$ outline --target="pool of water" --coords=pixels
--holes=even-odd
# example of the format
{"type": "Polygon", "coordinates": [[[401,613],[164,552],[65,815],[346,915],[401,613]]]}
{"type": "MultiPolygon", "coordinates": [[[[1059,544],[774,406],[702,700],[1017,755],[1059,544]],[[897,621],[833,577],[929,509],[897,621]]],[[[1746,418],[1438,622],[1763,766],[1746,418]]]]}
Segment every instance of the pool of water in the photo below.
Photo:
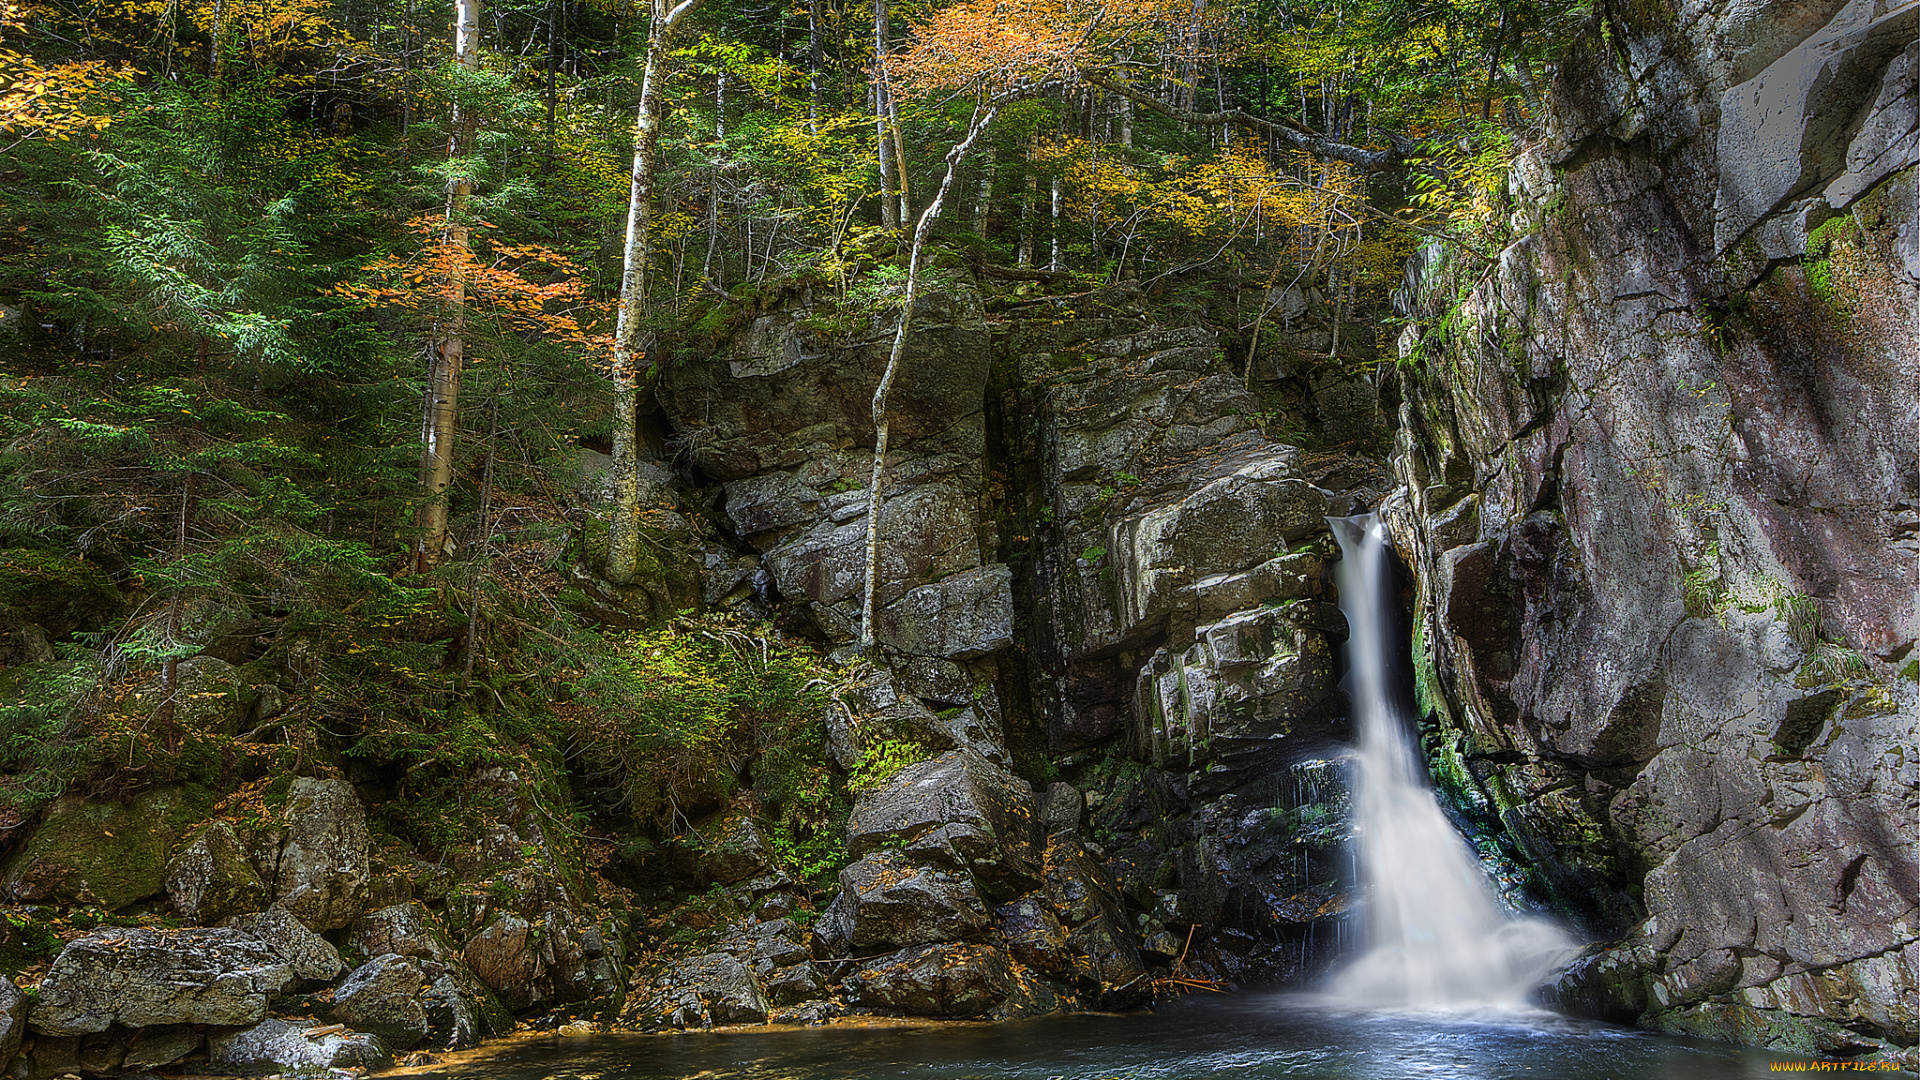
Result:
{"type": "Polygon", "coordinates": [[[1228,1077],[1238,1080],[1394,1080],[1455,1077],[1483,1080],[1723,1080],[1778,1075],[1771,1063],[1801,1058],[1729,1045],[1671,1038],[1538,1012],[1418,1013],[1352,1012],[1303,995],[1275,994],[1184,999],[1147,1014],[1070,1016],[991,1024],[866,1025],[838,1024],[819,1028],[529,1039],[416,1074],[453,1080],[891,1080],[1143,1080],[1151,1078],[1228,1077]]]}

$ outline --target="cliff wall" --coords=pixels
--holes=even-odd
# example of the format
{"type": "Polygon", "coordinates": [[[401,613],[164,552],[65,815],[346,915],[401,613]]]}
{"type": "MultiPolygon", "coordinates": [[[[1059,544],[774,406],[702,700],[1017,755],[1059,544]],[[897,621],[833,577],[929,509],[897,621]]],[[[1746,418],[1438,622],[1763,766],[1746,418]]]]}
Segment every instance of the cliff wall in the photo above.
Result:
{"type": "Polygon", "coordinates": [[[1411,271],[1401,301],[1419,320],[1401,339],[1402,427],[1394,462],[1404,488],[1390,508],[1399,544],[1417,572],[1422,687],[1438,773],[1500,817],[1569,910],[1606,941],[1556,988],[1565,1006],[1684,1032],[1833,1056],[1883,1051],[1912,1060],[1920,995],[1920,656],[1920,314],[1920,233],[1915,210],[1920,4],[1605,4],[1555,84],[1549,138],[1523,153],[1510,179],[1515,241],[1488,264],[1430,254],[1411,271]]]}

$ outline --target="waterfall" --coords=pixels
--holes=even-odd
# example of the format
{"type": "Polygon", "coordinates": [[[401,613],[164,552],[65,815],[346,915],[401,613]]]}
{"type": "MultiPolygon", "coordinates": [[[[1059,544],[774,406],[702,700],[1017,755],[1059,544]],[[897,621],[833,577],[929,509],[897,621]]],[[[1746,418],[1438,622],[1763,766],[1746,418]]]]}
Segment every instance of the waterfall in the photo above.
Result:
{"type": "Polygon", "coordinates": [[[1364,915],[1363,953],[1332,977],[1333,995],[1368,1007],[1521,1004],[1527,993],[1572,953],[1575,944],[1560,928],[1542,919],[1511,916],[1502,909],[1479,862],[1439,807],[1409,733],[1411,716],[1401,702],[1406,677],[1396,678],[1394,588],[1384,526],[1372,514],[1329,520],[1344,555],[1336,569],[1340,606],[1349,624],[1348,671],[1343,685],[1353,704],[1359,742],[1354,759],[1355,814],[1364,915]]]}

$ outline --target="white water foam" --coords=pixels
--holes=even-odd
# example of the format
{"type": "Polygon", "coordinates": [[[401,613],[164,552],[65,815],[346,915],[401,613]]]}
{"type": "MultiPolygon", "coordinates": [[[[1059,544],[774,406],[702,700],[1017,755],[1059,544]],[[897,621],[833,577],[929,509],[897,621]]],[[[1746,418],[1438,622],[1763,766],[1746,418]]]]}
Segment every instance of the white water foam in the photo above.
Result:
{"type": "Polygon", "coordinates": [[[1348,673],[1342,685],[1352,701],[1358,738],[1353,779],[1360,882],[1364,907],[1364,952],[1330,979],[1330,996],[1362,1007],[1423,1007],[1521,1006],[1528,992],[1575,953],[1576,943],[1559,926],[1539,918],[1511,916],[1502,909],[1479,862],[1440,809],[1407,733],[1410,725],[1393,692],[1390,646],[1395,625],[1391,604],[1396,600],[1384,526],[1370,515],[1328,519],[1344,553],[1335,570],[1341,608],[1349,624],[1348,673]]]}

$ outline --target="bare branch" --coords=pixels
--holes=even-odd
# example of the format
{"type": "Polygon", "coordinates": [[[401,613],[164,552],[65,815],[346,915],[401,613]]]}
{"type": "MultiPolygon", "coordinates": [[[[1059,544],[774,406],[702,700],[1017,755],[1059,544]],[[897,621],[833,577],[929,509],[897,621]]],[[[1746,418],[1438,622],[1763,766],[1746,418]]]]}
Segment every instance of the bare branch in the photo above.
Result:
{"type": "Polygon", "coordinates": [[[1288,145],[1320,157],[1347,163],[1364,173],[1394,171],[1407,167],[1408,159],[1416,153],[1416,145],[1403,137],[1389,133],[1388,149],[1375,150],[1336,141],[1297,124],[1258,117],[1238,109],[1204,113],[1174,107],[1127,85],[1082,68],[1079,76],[1088,84],[1121,96],[1148,110],[1182,122],[1208,126],[1237,125],[1275,136],[1288,145]]]}

